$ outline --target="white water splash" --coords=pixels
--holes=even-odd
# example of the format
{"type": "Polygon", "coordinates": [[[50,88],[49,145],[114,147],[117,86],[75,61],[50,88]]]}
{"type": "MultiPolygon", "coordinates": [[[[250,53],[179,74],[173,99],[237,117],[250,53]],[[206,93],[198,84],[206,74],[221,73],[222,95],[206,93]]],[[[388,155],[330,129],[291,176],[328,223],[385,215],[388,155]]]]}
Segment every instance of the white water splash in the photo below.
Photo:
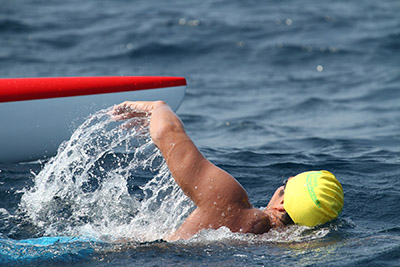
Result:
{"type": "Polygon", "coordinates": [[[191,210],[193,206],[173,180],[159,150],[154,146],[149,135],[147,127],[143,126],[149,118],[132,119],[128,122],[136,126],[129,129],[124,129],[121,124],[111,120],[105,109],[91,116],[72,134],[71,139],[61,145],[56,156],[50,160],[34,178],[34,187],[24,190],[20,205],[25,217],[41,231],[43,235],[57,235],[76,236],[83,235],[110,240],[124,239],[138,241],[150,241],[163,238],[177,227],[191,210]],[[132,190],[132,182],[136,189],[132,190]],[[147,182],[144,177],[149,177],[147,182]],[[135,184],[142,182],[139,186],[135,184]]]}
{"type": "Polygon", "coordinates": [[[302,243],[322,239],[334,229],[327,227],[315,229],[304,226],[292,225],[281,229],[272,229],[268,232],[261,235],[237,233],[233,233],[226,227],[222,227],[216,230],[209,229],[203,230],[196,234],[188,241],[180,241],[184,243],[197,244],[213,243],[236,244],[258,244],[279,243],[283,244],[292,243],[302,243]]]}

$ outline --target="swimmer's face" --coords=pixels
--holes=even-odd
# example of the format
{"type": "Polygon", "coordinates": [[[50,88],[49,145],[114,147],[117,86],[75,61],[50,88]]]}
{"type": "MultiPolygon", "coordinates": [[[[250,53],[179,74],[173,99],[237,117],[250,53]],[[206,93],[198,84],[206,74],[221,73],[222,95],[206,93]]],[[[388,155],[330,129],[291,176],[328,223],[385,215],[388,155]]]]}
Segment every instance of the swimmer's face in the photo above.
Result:
{"type": "Polygon", "coordinates": [[[283,206],[284,200],[284,191],[287,181],[288,181],[293,177],[289,177],[284,183],[284,184],[277,189],[272,197],[265,210],[275,210],[283,212],[285,210],[283,206]]]}
{"type": "Polygon", "coordinates": [[[266,208],[266,210],[270,210],[285,211],[283,206],[284,200],[284,186],[280,186],[275,192],[268,204],[266,208]]]}

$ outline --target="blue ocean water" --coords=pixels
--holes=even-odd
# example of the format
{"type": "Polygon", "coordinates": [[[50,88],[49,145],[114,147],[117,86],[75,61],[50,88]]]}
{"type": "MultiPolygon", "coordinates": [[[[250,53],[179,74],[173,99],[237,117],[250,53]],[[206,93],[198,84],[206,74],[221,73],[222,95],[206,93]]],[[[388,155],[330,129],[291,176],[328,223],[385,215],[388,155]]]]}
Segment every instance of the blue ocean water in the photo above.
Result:
{"type": "MultiPolygon", "coordinates": [[[[225,229],[203,233],[186,242],[167,243],[161,240],[163,233],[183,219],[182,215],[174,215],[151,196],[160,193],[167,195],[173,192],[175,198],[164,203],[179,202],[176,211],[186,212],[192,207],[170,186],[165,192],[149,183],[153,179],[167,183],[172,181],[156,158],[156,175],[148,164],[145,171],[132,165],[138,163],[126,149],[114,157],[105,155],[98,163],[95,158],[88,158],[97,168],[86,173],[90,178],[82,191],[72,189],[69,180],[83,179],[81,173],[64,174],[75,162],[65,162],[62,155],[47,163],[0,164],[0,238],[1,264],[112,266],[136,265],[140,266],[171,265],[273,266],[314,265],[343,266],[397,266],[400,260],[400,88],[400,4],[397,0],[366,1],[236,1],[131,1],[125,0],[103,1],[40,1],[20,0],[2,2],[0,10],[0,77],[143,75],[185,76],[188,82],[187,94],[178,112],[189,134],[200,149],[211,161],[237,178],[247,191],[254,207],[264,207],[282,180],[299,172],[314,169],[327,169],[334,173],[342,183],[345,195],[345,206],[340,219],[316,229],[293,228],[283,232],[274,232],[261,237],[233,234],[225,229]],[[105,243],[88,242],[50,245],[46,247],[26,247],[17,240],[56,235],[72,236],[89,232],[105,243]],[[149,227],[154,210],[159,213],[160,233],[149,227]],[[46,182],[37,198],[32,190],[40,181],[46,182]],[[127,238],[130,242],[107,242],[114,238],[127,238]],[[54,177],[63,177],[57,187],[54,177]]],[[[157,152],[145,145],[143,158],[156,156],[157,152]]]]}

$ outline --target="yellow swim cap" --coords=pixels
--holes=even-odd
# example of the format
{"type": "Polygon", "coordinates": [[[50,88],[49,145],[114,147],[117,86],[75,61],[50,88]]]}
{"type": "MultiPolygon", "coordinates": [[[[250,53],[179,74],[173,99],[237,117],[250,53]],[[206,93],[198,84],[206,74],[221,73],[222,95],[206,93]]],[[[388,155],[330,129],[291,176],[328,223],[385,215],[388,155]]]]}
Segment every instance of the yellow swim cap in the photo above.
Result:
{"type": "Polygon", "coordinates": [[[332,173],[325,171],[311,171],[299,174],[288,181],[285,188],[284,195],[284,208],[296,224],[312,227],[321,224],[323,224],[336,218],[340,213],[343,207],[344,202],[344,198],[342,186],[332,173]]]}

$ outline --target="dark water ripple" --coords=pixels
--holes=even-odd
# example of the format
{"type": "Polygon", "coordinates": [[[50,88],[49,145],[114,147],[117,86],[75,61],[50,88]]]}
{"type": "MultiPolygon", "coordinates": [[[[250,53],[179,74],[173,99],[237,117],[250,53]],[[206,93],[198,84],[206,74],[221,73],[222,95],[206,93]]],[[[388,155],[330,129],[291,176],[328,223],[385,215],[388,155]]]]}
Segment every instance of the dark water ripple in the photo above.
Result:
{"type": "Polygon", "coordinates": [[[3,19],[1,20],[0,21],[0,32],[4,33],[8,33],[7,32],[16,34],[17,33],[27,33],[31,31],[31,29],[30,25],[22,22],[22,21],[10,19],[3,19]]]}

